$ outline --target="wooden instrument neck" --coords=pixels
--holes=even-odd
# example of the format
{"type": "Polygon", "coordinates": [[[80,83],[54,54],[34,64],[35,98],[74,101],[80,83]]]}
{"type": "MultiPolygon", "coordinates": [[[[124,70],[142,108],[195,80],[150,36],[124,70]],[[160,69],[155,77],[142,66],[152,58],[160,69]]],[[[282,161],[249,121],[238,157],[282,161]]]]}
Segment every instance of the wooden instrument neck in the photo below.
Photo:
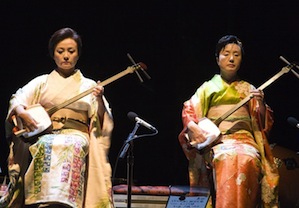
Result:
{"type": "MultiPolygon", "coordinates": [[[[249,101],[254,97],[252,96],[254,95],[250,94],[246,97],[236,105],[232,108],[217,119],[214,122],[217,126],[224,120],[233,113],[249,101]]],[[[291,69],[292,68],[288,66],[281,68],[281,71],[276,74],[264,83],[259,87],[256,89],[263,90],[275,81],[284,74],[289,72],[291,69]]]]}

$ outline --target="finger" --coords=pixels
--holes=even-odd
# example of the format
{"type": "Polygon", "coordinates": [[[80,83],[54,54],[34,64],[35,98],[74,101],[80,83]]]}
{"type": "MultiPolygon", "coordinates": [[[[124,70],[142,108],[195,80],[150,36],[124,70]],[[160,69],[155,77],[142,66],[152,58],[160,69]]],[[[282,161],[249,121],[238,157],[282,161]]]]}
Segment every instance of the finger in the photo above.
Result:
{"type": "Polygon", "coordinates": [[[264,96],[264,92],[261,90],[259,90],[259,94],[262,99],[264,96]]]}
{"type": "Polygon", "coordinates": [[[96,86],[98,87],[94,88],[94,92],[93,90],[94,95],[98,97],[103,95],[104,93],[104,87],[100,86],[96,86]]]}

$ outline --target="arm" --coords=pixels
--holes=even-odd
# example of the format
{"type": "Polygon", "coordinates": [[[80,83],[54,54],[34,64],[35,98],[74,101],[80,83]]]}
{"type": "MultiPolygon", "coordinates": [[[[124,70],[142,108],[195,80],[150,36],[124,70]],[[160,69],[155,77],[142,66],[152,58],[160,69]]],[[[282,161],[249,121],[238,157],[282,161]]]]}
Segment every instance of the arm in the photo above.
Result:
{"type": "Polygon", "coordinates": [[[265,128],[266,114],[267,108],[264,99],[264,94],[262,90],[255,89],[250,91],[250,92],[254,97],[253,105],[254,105],[257,110],[258,108],[259,114],[259,118],[261,122],[262,126],[262,128],[265,128]]]}
{"type": "Polygon", "coordinates": [[[38,127],[36,126],[37,122],[26,112],[26,108],[34,104],[38,103],[39,99],[40,92],[47,77],[47,75],[42,75],[32,80],[24,86],[16,91],[10,98],[8,111],[6,119],[6,136],[8,137],[11,135],[13,126],[12,119],[13,116],[19,116],[24,123],[23,125],[28,129],[26,130],[31,131],[38,127]]]}
{"type": "Polygon", "coordinates": [[[191,98],[191,100],[185,102],[184,105],[182,112],[182,118],[185,131],[188,134],[189,142],[194,141],[192,142],[200,143],[204,142],[206,139],[202,133],[202,130],[198,127],[197,123],[198,123],[200,118],[196,115],[195,110],[195,108],[191,98]]]}
{"type": "Polygon", "coordinates": [[[104,118],[104,114],[106,110],[106,107],[104,103],[104,96],[103,98],[104,91],[104,87],[100,85],[100,81],[98,81],[96,86],[93,91],[93,95],[96,97],[97,103],[98,104],[97,107],[97,113],[99,117],[101,125],[103,122],[104,118]]]}

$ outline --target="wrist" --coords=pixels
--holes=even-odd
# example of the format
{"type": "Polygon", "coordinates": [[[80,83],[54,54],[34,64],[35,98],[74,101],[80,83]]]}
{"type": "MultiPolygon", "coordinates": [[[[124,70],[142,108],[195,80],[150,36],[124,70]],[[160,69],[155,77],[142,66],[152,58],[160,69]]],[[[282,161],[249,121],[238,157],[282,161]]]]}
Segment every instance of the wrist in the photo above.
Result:
{"type": "Polygon", "coordinates": [[[195,127],[196,126],[198,125],[193,121],[190,121],[187,125],[187,129],[191,129],[195,127]]]}
{"type": "Polygon", "coordinates": [[[23,113],[25,112],[25,107],[22,105],[18,105],[20,106],[16,106],[14,110],[14,114],[17,116],[18,116],[23,113]]]}

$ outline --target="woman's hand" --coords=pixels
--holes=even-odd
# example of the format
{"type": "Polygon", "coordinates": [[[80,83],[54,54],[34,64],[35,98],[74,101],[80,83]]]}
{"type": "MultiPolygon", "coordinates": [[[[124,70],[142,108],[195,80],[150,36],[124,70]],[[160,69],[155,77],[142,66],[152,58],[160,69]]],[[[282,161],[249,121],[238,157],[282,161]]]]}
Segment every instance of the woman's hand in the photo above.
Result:
{"type": "Polygon", "coordinates": [[[21,105],[15,108],[15,112],[16,116],[20,118],[22,122],[23,126],[23,128],[25,128],[27,132],[31,132],[38,128],[37,124],[39,123],[23,108],[25,107],[21,105]]]}
{"type": "Polygon", "coordinates": [[[257,101],[264,102],[264,92],[263,91],[259,89],[254,89],[256,90],[251,90],[250,92],[257,101]]]}
{"type": "Polygon", "coordinates": [[[190,140],[190,143],[194,143],[192,144],[198,143],[196,144],[205,142],[207,138],[204,136],[203,132],[195,122],[192,121],[188,123],[188,131],[187,133],[190,140]]]}
{"type": "Polygon", "coordinates": [[[100,85],[100,80],[99,82],[98,80],[97,85],[93,90],[93,95],[100,98],[103,96],[104,92],[104,87],[100,85]]]}

